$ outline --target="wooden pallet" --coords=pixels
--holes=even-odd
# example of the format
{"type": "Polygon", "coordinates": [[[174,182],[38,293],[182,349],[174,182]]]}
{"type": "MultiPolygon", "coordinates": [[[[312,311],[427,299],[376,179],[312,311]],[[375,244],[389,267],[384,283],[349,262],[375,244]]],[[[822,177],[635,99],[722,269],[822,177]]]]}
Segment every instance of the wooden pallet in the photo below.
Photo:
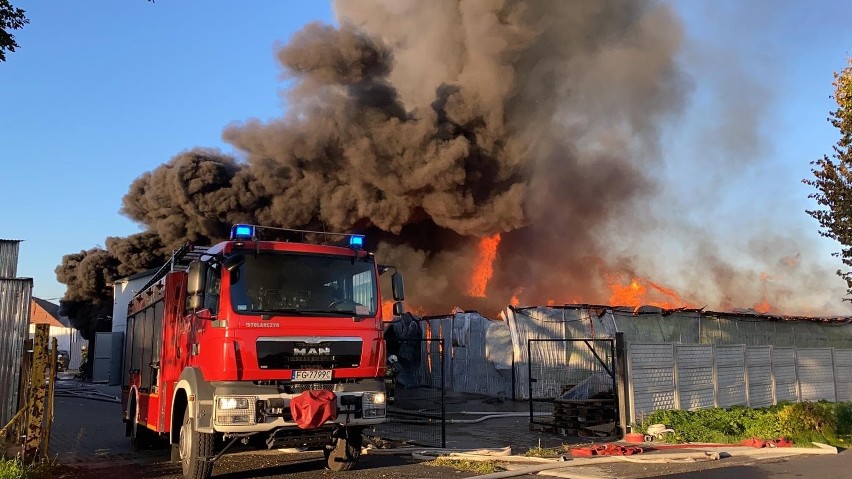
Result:
{"type": "Polygon", "coordinates": [[[559,427],[570,430],[582,430],[585,428],[613,422],[616,420],[617,413],[614,399],[604,398],[600,399],[570,400],[556,399],[553,404],[554,408],[553,423],[559,427]]]}

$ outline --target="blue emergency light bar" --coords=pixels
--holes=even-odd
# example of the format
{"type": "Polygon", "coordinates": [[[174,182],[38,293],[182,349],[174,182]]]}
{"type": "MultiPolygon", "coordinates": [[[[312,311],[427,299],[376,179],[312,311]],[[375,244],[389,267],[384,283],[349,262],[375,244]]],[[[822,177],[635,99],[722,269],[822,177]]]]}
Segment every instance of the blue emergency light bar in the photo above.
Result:
{"type": "Polygon", "coordinates": [[[255,234],[255,229],[253,225],[236,224],[232,228],[230,238],[233,240],[250,240],[254,238],[255,234]]]}
{"type": "Polygon", "coordinates": [[[363,249],[364,245],[364,235],[351,235],[349,238],[349,246],[354,249],[363,249]]]}
{"type": "Polygon", "coordinates": [[[300,234],[304,237],[305,234],[327,235],[333,237],[348,236],[348,243],[349,247],[356,250],[360,250],[364,249],[365,235],[342,233],[332,233],[319,231],[315,231],[291,229],[245,224],[234,224],[231,230],[230,239],[236,241],[257,241],[256,234],[258,230],[274,230],[300,234]]]}

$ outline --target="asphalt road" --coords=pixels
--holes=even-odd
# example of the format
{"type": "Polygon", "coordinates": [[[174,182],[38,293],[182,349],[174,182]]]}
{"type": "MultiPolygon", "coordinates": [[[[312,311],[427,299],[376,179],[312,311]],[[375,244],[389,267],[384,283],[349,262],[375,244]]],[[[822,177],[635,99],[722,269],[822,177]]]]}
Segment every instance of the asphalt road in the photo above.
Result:
{"type": "MultiPolygon", "coordinates": [[[[442,479],[471,477],[477,474],[467,471],[457,471],[451,468],[430,466],[409,457],[370,455],[363,455],[356,470],[345,472],[326,471],[321,452],[289,454],[272,451],[250,451],[223,456],[214,467],[213,479],[242,479],[255,478],[278,479],[290,478],[295,479],[327,478],[366,479],[397,478],[406,479],[435,478],[442,479]]],[[[586,477],[633,479],[654,477],[662,479],[790,479],[794,478],[815,479],[849,479],[852,475],[852,452],[846,451],[834,456],[829,455],[766,459],[730,458],[712,462],[687,464],[646,464],[626,463],[577,468],[576,472],[586,477]]],[[[161,458],[153,457],[143,464],[129,464],[125,462],[100,463],[68,469],[63,478],[98,479],[126,478],[131,479],[181,479],[180,465],[168,462],[165,451],[161,458]]],[[[569,469],[560,477],[573,477],[569,469]]],[[[526,475],[520,478],[546,477],[526,475]]]]}
{"type": "MultiPolygon", "coordinates": [[[[66,464],[62,478],[100,479],[122,478],[133,479],[181,479],[180,466],[168,461],[168,450],[132,451],[120,420],[121,409],[114,397],[119,394],[118,388],[90,385],[84,391],[78,390],[78,384],[68,382],[56,397],[56,416],[51,437],[51,455],[66,464]]],[[[429,466],[408,457],[380,455],[363,455],[355,471],[335,473],[325,469],[325,462],[320,452],[289,454],[276,451],[247,451],[223,456],[214,466],[213,477],[217,479],[258,478],[315,478],[332,477],[352,479],[412,478],[463,478],[477,475],[470,472],[459,472],[449,468],[429,466]]],[[[779,478],[852,479],[852,450],[834,456],[808,456],[785,459],[748,459],[735,457],[711,462],[692,464],[644,464],[626,463],[595,466],[582,471],[585,475],[606,478],[633,479],[659,476],[666,479],[779,478]]],[[[550,447],[560,444],[565,437],[543,435],[536,441],[534,434],[527,431],[526,417],[516,417],[448,428],[448,448],[513,446],[515,454],[524,452],[522,446],[540,445],[550,447]]]]}
{"type": "Polygon", "coordinates": [[[847,479],[852,478],[852,451],[848,450],[836,455],[796,457],[776,460],[762,460],[751,464],[730,466],[722,468],[659,476],[662,479],[762,479],[766,478],[779,479],[791,479],[795,478],[814,479],[847,479]]]}
{"type": "MultiPolygon", "coordinates": [[[[476,475],[473,473],[456,471],[450,468],[429,466],[409,458],[394,456],[362,456],[357,469],[345,472],[335,472],[325,469],[325,462],[321,452],[312,452],[293,454],[263,451],[261,452],[242,452],[223,456],[214,466],[212,478],[219,479],[278,478],[305,479],[330,477],[352,479],[369,479],[392,478],[412,479],[427,478],[461,478],[476,475]]],[[[62,478],[97,479],[182,479],[180,465],[168,461],[165,452],[161,461],[154,460],[144,464],[110,463],[95,463],[88,465],[77,465],[63,474],[62,478]]]]}

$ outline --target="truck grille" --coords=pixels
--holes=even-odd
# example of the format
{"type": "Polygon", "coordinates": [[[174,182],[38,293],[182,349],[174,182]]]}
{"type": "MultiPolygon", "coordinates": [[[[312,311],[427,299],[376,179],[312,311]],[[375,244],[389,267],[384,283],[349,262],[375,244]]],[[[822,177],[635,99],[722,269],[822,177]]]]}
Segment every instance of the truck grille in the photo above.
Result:
{"type": "Polygon", "coordinates": [[[258,364],[261,369],[331,369],[356,367],[360,364],[362,344],[360,340],[335,341],[331,340],[318,343],[307,343],[303,341],[279,340],[265,340],[261,339],[256,342],[258,364]]]}

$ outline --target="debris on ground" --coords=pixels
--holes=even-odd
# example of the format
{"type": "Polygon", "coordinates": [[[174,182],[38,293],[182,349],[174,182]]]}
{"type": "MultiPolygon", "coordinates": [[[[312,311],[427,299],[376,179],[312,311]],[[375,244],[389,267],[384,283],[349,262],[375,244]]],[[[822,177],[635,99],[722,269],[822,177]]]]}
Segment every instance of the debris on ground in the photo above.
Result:
{"type": "Polygon", "coordinates": [[[98,391],[95,387],[89,384],[77,382],[69,383],[58,380],[55,384],[54,397],[67,397],[78,398],[101,401],[116,403],[122,402],[119,397],[98,391]]]}

